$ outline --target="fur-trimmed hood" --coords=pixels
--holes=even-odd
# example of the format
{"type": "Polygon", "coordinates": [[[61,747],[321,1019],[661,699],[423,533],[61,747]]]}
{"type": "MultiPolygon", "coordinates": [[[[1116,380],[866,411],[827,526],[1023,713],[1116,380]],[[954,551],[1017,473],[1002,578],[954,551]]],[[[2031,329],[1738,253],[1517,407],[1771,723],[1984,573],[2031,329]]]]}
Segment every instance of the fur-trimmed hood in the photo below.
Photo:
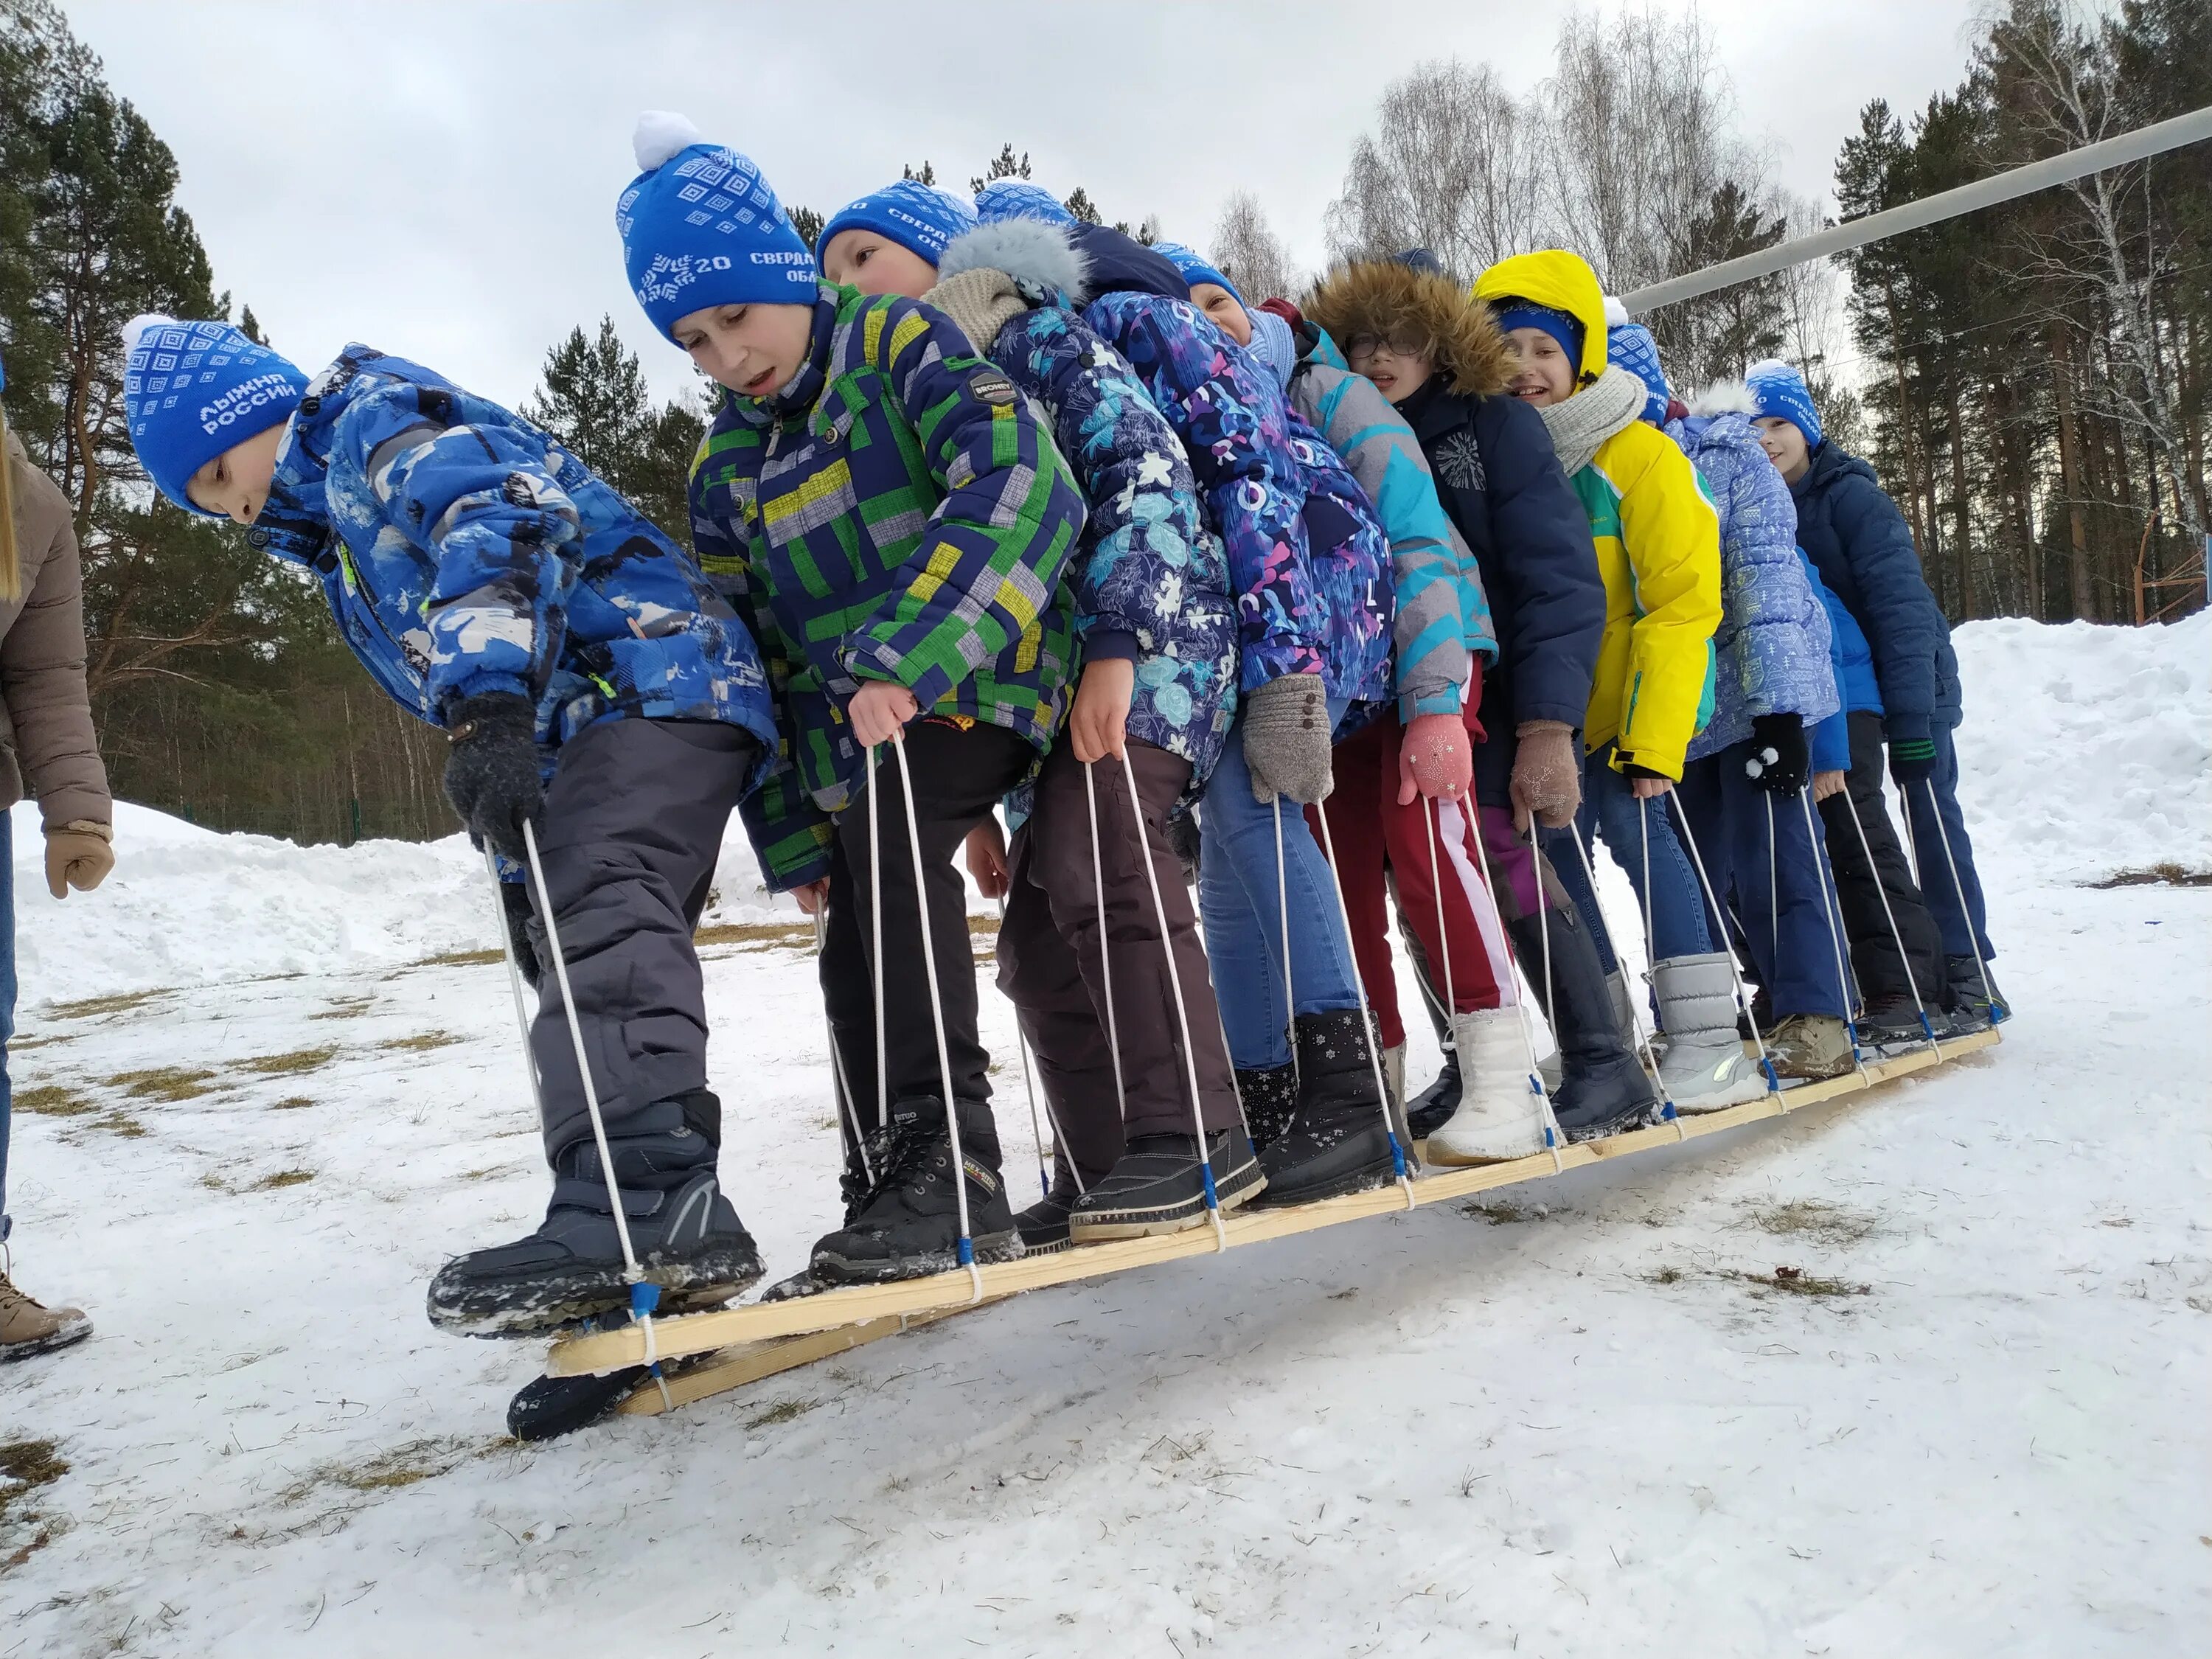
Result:
{"type": "Polygon", "coordinates": [[[1692,416],[1716,416],[1732,413],[1756,418],[1759,413],[1757,400],[1747,384],[1741,379],[1717,380],[1698,393],[1691,402],[1689,411],[1692,416]]]}
{"type": "Polygon", "coordinates": [[[940,281],[975,269],[1004,271],[1016,281],[1079,304],[1085,295],[1090,280],[1089,260],[1072,242],[1065,228],[1035,220],[1017,218],[982,224],[952,239],[937,264],[940,281]]]}
{"type": "Polygon", "coordinates": [[[1448,390],[1465,395],[1486,396],[1502,392],[1511,380],[1511,362],[1502,335],[1485,308],[1472,303],[1449,278],[1392,262],[1375,261],[1339,266],[1325,275],[1302,307],[1306,317],[1332,337],[1341,349],[1359,334],[1385,335],[1412,331],[1429,340],[1435,371],[1443,376],[1448,390]]]}

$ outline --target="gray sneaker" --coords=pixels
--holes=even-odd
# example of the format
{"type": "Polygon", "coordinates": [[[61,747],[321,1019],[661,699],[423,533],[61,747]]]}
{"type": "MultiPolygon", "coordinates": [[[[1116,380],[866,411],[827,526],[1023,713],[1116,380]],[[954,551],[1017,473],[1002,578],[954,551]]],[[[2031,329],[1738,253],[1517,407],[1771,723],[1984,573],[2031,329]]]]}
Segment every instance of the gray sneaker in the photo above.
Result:
{"type": "Polygon", "coordinates": [[[1782,1078],[1815,1080],[1832,1079],[1851,1072],[1856,1063],[1849,1028],[1840,1018],[1814,1015],[1790,1015],[1765,1034],[1765,1051],[1782,1078]]]}

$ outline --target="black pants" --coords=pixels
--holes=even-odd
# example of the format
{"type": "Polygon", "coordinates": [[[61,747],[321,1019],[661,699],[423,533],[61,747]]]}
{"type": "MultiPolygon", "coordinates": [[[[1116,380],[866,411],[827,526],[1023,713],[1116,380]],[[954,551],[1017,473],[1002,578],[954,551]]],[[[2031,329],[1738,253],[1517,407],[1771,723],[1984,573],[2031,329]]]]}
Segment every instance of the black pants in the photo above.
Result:
{"type": "Polygon", "coordinates": [[[1910,998],[1916,981],[1922,1002],[1932,1010],[1943,1006],[1946,982],[1942,936],[1920,893],[1888,811],[1882,785],[1886,760],[1881,718],[1869,712],[1853,712],[1848,719],[1851,761],[1846,790],[1866,835],[1863,847],[1844,796],[1832,796],[1820,805],[1853,968],[1868,1001],[1889,997],[1910,998]],[[1894,934],[1882,902],[1885,890],[1897,925],[1894,934]],[[1904,956],[1898,951],[1898,933],[1903,935],[1904,956]]]}
{"type": "MultiPolygon", "coordinates": [[[[705,1086],[708,1025],[692,933],[708,892],[725,830],[758,747],[741,728],[717,722],[620,719],[599,721],[562,746],[538,829],[540,851],[598,1097],[611,1141],[706,1129],[678,1097],[705,1086]]],[[[550,968],[539,976],[540,1002],[530,1040],[542,1085],[544,1144],[549,1164],[592,1133],[557,978],[550,968]]],[[[542,921],[529,923],[532,947],[540,963],[551,963],[542,921]]]]}
{"type": "Polygon", "coordinates": [[[1103,1176],[1121,1154],[1125,1136],[1194,1133],[1188,1075],[1194,1064],[1203,1123],[1212,1132],[1240,1122],[1236,1088],[1191,896],[1167,836],[1166,817],[1190,780],[1191,763],[1160,748],[1133,741],[1127,747],[1145,824],[1140,842],[1127,775],[1112,757],[1087,769],[1065,742],[1047,761],[1039,781],[1036,810],[1014,838],[1011,857],[1012,888],[999,947],[1000,985],[1017,1008],[1068,1153],[1087,1182],[1103,1176]],[[1166,915],[1184,1007],[1178,1011],[1146,867],[1148,857],[1166,915]],[[1106,969],[1102,961],[1099,888],[1102,883],[1121,1092],[1117,1099],[1115,1056],[1108,1041],[1106,969]],[[1094,871],[1086,769],[1097,788],[1099,863],[1094,871]],[[1189,1019],[1189,1063],[1182,1038],[1182,1014],[1189,1019]]]}
{"type": "MultiPolygon", "coordinates": [[[[884,1037],[889,1103],[945,1094],[921,934],[920,912],[898,759],[886,745],[876,761],[882,882],[872,880],[869,865],[869,806],[866,786],[837,819],[820,978],[828,1017],[861,1123],[874,1126],[878,1097],[872,951],[872,907],[880,890],[883,903],[884,1037]]],[[[954,1098],[988,1103],[989,1057],[978,1037],[978,997],[963,878],[952,860],[963,839],[1027,770],[1035,753],[1025,739],[1002,727],[980,724],[966,729],[944,720],[924,718],[907,726],[902,743],[913,783],[930,927],[954,1098]]]]}

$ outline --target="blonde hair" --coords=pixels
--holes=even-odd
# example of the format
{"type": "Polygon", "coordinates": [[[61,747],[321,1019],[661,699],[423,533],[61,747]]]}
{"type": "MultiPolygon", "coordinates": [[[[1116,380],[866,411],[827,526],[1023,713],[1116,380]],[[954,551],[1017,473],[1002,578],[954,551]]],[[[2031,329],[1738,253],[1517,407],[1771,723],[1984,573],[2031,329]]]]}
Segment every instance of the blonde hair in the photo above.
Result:
{"type": "Polygon", "coordinates": [[[13,459],[9,453],[9,434],[4,411],[0,410],[0,602],[11,602],[22,598],[22,585],[14,509],[13,459]]]}

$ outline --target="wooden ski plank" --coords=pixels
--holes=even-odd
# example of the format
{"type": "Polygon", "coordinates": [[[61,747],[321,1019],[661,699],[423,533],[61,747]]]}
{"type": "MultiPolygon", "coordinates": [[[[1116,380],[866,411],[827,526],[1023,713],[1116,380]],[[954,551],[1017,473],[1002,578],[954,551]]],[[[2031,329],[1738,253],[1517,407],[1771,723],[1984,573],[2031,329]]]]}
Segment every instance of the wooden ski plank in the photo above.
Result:
{"type": "MultiPolygon", "coordinates": [[[[772,1304],[757,1304],[671,1317],[653,1322],[658,1351],[664,1359],[925,1315],[943,1316],[977,1304],[970,1276],[957,1272],[884,1285],[851,1287],[772,1304]]],[[[1241,1211],[1225,1218],[1222,1241],[1208,1225],[1169,1235],[1096,1244],[981,1268],[984,1301],[1294,1234],[1409,1207],[1405,1188],[1395,1186],[1291,1208],[1241,1211]]],[[[1741,1105],[1500,1164],[1438,1170],[1413,1182],[1413,1206],[1443,1202],[1714,1133],[1859,1094],[1873,1085],[1929,1069],[1942,1062],[1929,1050],[1917,1049],[1838,1079],[1807,1085],[1741,1105]]],[[[567,1338],[554,1344],[545,1368],[553,1376],[584,1375],[644,1363],[643,1336],[635,1327],[567,1338]]],[[[1989,1048],[2000,1040],[1995,1029],[1945,1042],[1942,1061],[1989,1048]]]]}
{"type": "Polygon", "coordinates": [[[665,1403],[659,1388],[648,1380],[614,1408],[617,1414],[651,1416],[744,1386],[943,1319],[965,1309],[880,1319],[790,1338],[742,1344],[666,1378],[667,1398],[665,1403]]]}

